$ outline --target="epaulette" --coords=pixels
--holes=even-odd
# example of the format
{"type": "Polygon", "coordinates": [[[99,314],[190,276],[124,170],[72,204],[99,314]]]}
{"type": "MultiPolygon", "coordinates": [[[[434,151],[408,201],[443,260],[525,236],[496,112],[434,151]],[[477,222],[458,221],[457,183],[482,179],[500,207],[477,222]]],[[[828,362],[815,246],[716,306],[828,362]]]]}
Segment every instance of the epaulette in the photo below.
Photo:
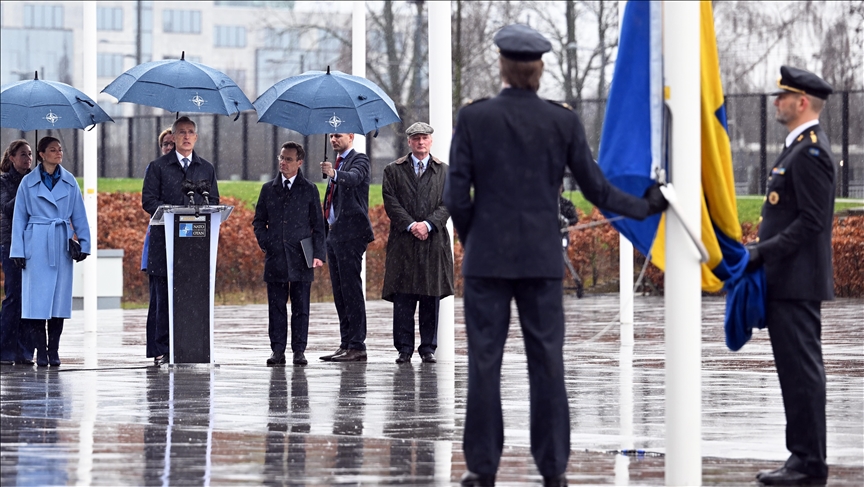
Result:
{"type": "Polygon", "coordinates": [[[816,134],[814,133],[816,132],[811,130],[810,132],[810,136],[811,142],[815,144],[818,140],[816,134]]]}
{"type": "Polygon", "coordinates": [[[484,97],[482,98],[469,100],[462,106],[467,106],[476,103],[488,100],[490,98],[488,97],[484,97]]]}
{"type": "Polygon", "coordinates": [[[563,102],[552,100],[547,99],[546,101],[552,104],[571,111],[573,110],[572,106],[565,102],[563,102]]]}

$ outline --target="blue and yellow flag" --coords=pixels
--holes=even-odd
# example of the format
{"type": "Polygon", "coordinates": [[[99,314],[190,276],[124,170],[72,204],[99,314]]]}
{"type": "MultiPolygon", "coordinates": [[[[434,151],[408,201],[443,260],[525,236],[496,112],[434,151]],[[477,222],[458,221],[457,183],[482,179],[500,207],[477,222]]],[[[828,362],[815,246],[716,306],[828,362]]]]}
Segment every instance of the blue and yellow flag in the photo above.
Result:
{"type": "MultiPolygon", "coordinates": [[[[738,219],[731,151],[719,65],[711,2],[704,0],[701,4],[700,64],[701,96],[702,172],[701,239],[709,254],[709,261],[702,264],[701,289],[712,292],[727,288],[727,345],[735,351],[749,338],[751,326],[762,327],[764,284],[764,271],[744,275],[748,254],[742,243],[742,232],[738,219]]],[[[599,164],[609,180],[623,190],[640,197],[655,180],[666,177],[658,165],[665,169],[665,155],[659,151],[664,134],[661,126],[662,112],[656,109],[662,103],[662,91],[656,89],[658,77],[663,76],[658,67],[659,8],[656,2],[627,2],[622,23],[619,47],[601,140],[599,164]]],[[[615,227],[658,267],[665,270],[665,215],[640,222],[625,219],[614,222],[615,227]]]]}

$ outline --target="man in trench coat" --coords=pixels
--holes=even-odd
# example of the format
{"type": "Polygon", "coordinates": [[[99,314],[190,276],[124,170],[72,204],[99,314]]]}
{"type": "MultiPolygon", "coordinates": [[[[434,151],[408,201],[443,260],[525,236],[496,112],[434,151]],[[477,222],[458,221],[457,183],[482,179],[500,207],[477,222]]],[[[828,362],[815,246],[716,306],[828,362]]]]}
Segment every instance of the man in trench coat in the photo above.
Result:
{"type": "Polygon", "coordinates": [[[426,123],[418,122],[409,127],[406,132],[411,153],[392,162],[385,168],[382,188],[385,210],[390,220],[382,298],[394,302],[393,323],[393,337],[398,356],[396,363],[409,363],[414,350],[414,314],[419,301],[419,326],[421,342],[417,350],[423,362],[434,363],[437,344],[438,311],[440,298],[453,295],[453,259],[450,237],[446,227],[450,215],[443,202],[443,192],[448,166],[430,154],[433,128],[426,123]]]}
{"type": "Polygon", "coordinates": [[[259,247],[265,252],[264,282],[267,282],[269,335],[272,353],[267,362],[268,367],[286,364],[285,351],[287,344],[287,315],[286,304],[290,296],[291,306],[291,345],[294,365],[306,365],[305,352],[308,334],[311,284],[314,279],[314,268],[321,267],[325,259],[324,236],[324,224],[319,193],[316,185],[308,181],[299,170],[305,158],[305,152],[302,146],[290,140],[282,145],[279,158],[280,175],[262,186],[252,223],[259,247]],[[311,252],[312,266],[307,265],[306,252],[311,252]],[[309,246],[304,250],[302,241],[307,239],[309,246]]]}

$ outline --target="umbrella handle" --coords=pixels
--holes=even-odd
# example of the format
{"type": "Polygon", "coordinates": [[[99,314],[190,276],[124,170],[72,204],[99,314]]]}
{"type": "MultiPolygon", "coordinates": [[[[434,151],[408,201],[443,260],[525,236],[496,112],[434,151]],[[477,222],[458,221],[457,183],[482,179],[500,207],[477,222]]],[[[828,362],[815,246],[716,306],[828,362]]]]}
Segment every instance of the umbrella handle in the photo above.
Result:
{"type": "Polygon", "coordinates": [[[237,108],[237,114],[234,119],[233,121],[237,121],[239,118],[240,114],[239,103],[235,100],[233,100],[235,105],[235,108],[237,108]]]}
{"type": "MultiPolygon", "coordinates": [[[[324,160],[326,163],[327,159],[327,136],[325,133],[324,140],[324,160]]],[[[326,180],[327,178],[328,180],[328,176],[322,172],[322,179],[326,180]]],[[[329,65],[328,67],[328,72],[329,70],[329,65]]]]}
{"type": "Polygon", "coordinates": [[[84,130],[89,131],[90,131],[94,129],[96,125],[95,118],[94,114],[90,113],[91,121],[92,123],[90,127],[84,130]]]}

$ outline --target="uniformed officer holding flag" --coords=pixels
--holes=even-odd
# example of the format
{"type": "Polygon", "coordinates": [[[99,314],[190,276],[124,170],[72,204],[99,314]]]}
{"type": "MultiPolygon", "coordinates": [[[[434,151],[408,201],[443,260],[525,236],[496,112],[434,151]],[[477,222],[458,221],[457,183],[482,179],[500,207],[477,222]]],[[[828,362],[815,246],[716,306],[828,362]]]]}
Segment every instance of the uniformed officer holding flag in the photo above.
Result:
{"type": "Polygon", "coordinates": [[[531,450],[545,486],[567,485],[565,473],[570,450],[570,429],[562,350],[564,335],[563,293],[562,284],[564,266],[558,218],[558,196],[566,167],[570,169],[587,200],[604,209],[640,220],[667,207],[657,184],[648,189],[644,198],[632,197],[609,184],[592,157],[580,118],[567,107],[538,98],[537,93],[543,69],[542,54],[552,49],[549,41],[529,26],[516,24],[503,27],[494,38],[500,50],[500,68],[504,88],[496,97],[468,105],[460,110],[453,137],[444,200],[465,250],[463,263],[465,320],[468,340],[469,373],[463,449],[468,470],[462,479],[462,486],[493,485],[503,446],[503,421],[501,405],[500,376],[504,344],[508,334],[511,300],[516,299],[527,356],[531,407],[530,420],[531,450]]]}
{"type": "Polygon", "coordinates": [[[757,479],[765,485],[821,485],[827,481],[826,444],[826,382],[821,349],[821,301],[833,299],[832,232],[836,169],[829,142],[819,123],[819,115],[833,87],[812,72],[783,65],[778,85],[781,90],[775,93],[776,120],[789,130],[783,150],[771,171],[756,244],[750,247],[749,271],[765,265],[767,291],[766,320],[781,388],[786,416],[786,445],[791,454],[782,469],[758,474],[757,479]]]}

